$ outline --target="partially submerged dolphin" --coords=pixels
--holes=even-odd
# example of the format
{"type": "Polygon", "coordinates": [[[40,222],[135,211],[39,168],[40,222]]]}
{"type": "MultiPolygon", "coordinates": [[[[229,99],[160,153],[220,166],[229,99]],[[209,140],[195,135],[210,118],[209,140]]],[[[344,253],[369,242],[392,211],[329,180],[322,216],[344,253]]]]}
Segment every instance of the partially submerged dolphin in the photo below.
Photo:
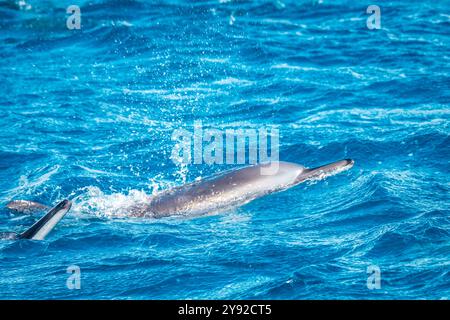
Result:
{"type": "MultiPolygon", "coordinates": [[[[69,211],[71,207],[71,202],[67,200],[60,201],[60,203],[50,210],[40,219],[27,230],[23,233],[19,234],[12,232],[0,233],[0,239],[13,240],[20,239],[43,240],[47,235],[65,215],[69,211]]],[[[19,207],[27,203],[27,210],[31,208],[46,208],[42,205],[34,202],[29,202],[22,200],[12,202],[7,205],[9,208],[13,208],[15,202],[19,207]]]]}
{"type": "Polygon", "coordinates": [[[150,198],[149,202],[131,207],[132,216],[158,218],[176,215],[194,216],[221,211],[228,208],[240,206],[265,195],[290,188],[308,180],[319,179],[351,168],[355,162],[350,159],[345,159],[322,166],[310,169],[294,163],[284,162],[276,162],[276,169],[271,175],[269,168],[274,163],[260,164],[242,168],[209,178],[164,191],[150,198]],[[269,172],[264,173],[264,169],[269,172]]]}
{"type": "MultiPolygon", "coordinates": [[[[215,176],[161,192],[149,198],[148,202],[132,205],[129,209],[129,215],[134,217],[157,218],[172,216],[195,216],[215,213],[226,209],[243,205],[253,200],[269,194],[287,189],[297,185],[307,180],[319,179],[351,168],[355,162],[350,159],[346,159],[310,169],[294,163],[284,162],[275,162],[245,167],[220,174],[215,176]],[[276,170],[270,171],[271,167],[275,166],[276,170]]],[[[66,213],[70,208],[70,202],[66,200],[53,209],[26,232],[15,237],[33,239],[43,239],[46,235],[66,213]]],[[[7,205],[11,210],[32,212],[37,209],[42,210],[45,206],[34,202],[20,200],[11,202],[7,205]]]]}

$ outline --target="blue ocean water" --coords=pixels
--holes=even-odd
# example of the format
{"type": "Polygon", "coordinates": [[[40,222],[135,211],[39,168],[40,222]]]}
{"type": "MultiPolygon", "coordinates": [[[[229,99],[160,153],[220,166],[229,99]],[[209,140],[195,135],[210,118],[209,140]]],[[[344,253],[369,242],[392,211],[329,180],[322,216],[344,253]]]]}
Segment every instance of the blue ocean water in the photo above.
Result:
{"type": "Polygon", "coordinates": [[[129,1],[30,1],[19,1],[0,1],[0,231],[23,231],[41,216],[12,213],[3,208],[12,199],[28,199],[51,205],[65,198],[73,199],[73,208],[45,241],[0,241],[0,299],[446,299],[450,296],[449,139],[450,99],[450,1],[395,1],[228,1],[129,1]],[[350,170],[321,181],[301,185],[217,215],[190,219],[170,218],[155,220],[116,216],[123,207],[157,191],[234,167],[230,165],[201,165],[177,166],[170,160],[173,131],[181,127],[191,130],[196,119],[213,128],[255,128],[274,125],[280,130],[280,159],[313,166],[344,158],[354,158],[355,166],[350,170]],[[75,3],[81,8],[81,30],[68,30],[66,8],[75,3]],[[381,8],[381,29],[368,30],[366,8],[373,3],[381,8]],[[81,267],[81,289],[67,289],[68,266],[81,267]],[[370,290],[367,284],[371,266],[380,269],[381,287],[370,290]]]}

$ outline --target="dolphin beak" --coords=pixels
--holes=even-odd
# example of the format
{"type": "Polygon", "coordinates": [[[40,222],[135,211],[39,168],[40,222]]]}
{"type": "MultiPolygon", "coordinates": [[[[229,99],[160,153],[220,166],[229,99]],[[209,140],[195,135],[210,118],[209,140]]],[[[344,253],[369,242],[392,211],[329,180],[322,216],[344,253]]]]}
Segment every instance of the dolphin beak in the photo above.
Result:
{"type": "Polygon", "coordinates": [[[66,210],[69,210],[71,208],[72,204],[72,202],[68,200],[63,200],[62,203],[62,208],[66,210]]]}
{"type": "Polygon", "coordinates": [[[309,169],[305,169],[298,177],[296,183],[304,182],[305,180],[318,179],[328,176],[333,175],[338,173],[350,169],[354,165],[354,161],[351,159],[346,159],[338,161],[314,168],[309,169]]]}
{"type": "Polygon", "coordinates": [[[21,240],[22,239],[43,240],[45,237],[56,225],[65,215],[69,211],[71,207],[71,201],[67,200],[63,200],[56,206],[49,211],[39,220],[34,224],[27,230],[18,236],[21,240]]]}

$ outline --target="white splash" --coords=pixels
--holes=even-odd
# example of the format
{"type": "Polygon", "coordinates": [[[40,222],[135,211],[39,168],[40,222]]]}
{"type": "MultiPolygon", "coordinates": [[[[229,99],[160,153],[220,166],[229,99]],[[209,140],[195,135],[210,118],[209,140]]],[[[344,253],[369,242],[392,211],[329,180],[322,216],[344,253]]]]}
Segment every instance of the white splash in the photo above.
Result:
{"type": "Polygon", "coordinates": [[[94,215],[98,217],[121,218],[129,217],[129,213],[131,208],[136,205],[149,202],[151,197],[143,191],[139,190],[131,190],[127,193],[129,194],[119,193],[106,194],[97,187],[90,186],[82,189],[80,194],[72,199],[73,204],[72,209],[74,213],[94,215]]]}

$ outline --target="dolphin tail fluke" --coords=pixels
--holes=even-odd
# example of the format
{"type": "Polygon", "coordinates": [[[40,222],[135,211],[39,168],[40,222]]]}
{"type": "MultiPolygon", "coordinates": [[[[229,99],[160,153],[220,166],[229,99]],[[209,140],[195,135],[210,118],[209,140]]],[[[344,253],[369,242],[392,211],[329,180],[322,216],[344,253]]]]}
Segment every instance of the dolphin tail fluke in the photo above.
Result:
{"type": "Polygon", "coordinates": [[[5,206],[10,210],[19,213],[24,213],[29,214],[42,211],[47,211],[51,208],[47,206],[37,202],[25,200],[15,200],[10,202],[5,206]]]}
{"type": "Polygon", "coordinates": [[[18,236],[18,238],[22,239],[43,240],[46,236],[66,214],[70,210],[71,206],[71,202],[68,200],[63,200],[57,205],[46,213],[43,217],[27,230],[18,236]]]}

